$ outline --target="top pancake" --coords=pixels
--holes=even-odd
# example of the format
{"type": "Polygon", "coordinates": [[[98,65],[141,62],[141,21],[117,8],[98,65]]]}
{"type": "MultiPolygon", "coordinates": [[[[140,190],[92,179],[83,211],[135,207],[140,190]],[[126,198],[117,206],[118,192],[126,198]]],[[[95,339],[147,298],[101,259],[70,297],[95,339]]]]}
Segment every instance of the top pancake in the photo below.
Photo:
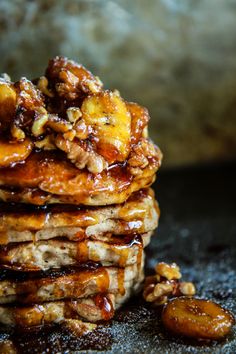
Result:
{"type": "Polygon", "coordinates": [[[41,205],[48,203],[63,203],[93,205],[105,205],[124,202],[133,192],[150,185],[154,180],[155,174],[161,163],[162,155],[159,149],[147,138],[147,127],[149,116],[146,109],[134,103],[125,102],[117,91],[104,90],[101,81],[82,66],[65,58],[57,57],[50,61],[44,76],[32,82],[24,78],[15,83],[5,80],[0,81],[0,199],[6,201],[24,202],[41,205]]]}

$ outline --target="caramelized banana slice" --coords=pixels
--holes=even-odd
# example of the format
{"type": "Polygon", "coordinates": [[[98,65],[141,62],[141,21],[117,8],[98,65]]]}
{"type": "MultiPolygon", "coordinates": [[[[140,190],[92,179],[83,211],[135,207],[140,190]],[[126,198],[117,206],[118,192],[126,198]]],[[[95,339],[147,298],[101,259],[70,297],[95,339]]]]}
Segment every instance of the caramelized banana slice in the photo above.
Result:
{"type": "Polygon", "coordinates": [[[0,80],[0,127],[1,133],[6,129],[7,129],[15,113],[16,97],[16,93],[12,84],[11,83],[0,80]]]}
{"type": "Polygon", "coordinates": [[[166,328],[172,332],[179,335],[190,337],[197,339],[214,340],[219,340],[226,336],[230,331],[234,321],[232,314],[215,303],[210,301],[185,297],[178,298],[175,298],[168,303],[164,308],[162,314],[162,320],[166,328]]]}
{"type": "Polygon", "coordinates": [[[13,143],[0,140],[0,168],[3,167],[7,167],[11,165],[13,163],[23,161],[28,157],[31,152],[33,147],[33,143],[28,139],[26,139],[22,142],[16,142],[18,143],[12,142],[13,143]]]}
{"type": "Polygon", "coordinates": [[[84,100],[81,108],[82,116],[86,124],[91,126],[94,130],[94,134],[97,140],[97,152],[101,155],[110,163],[117,161],[124,161],[127,157],[130,151],[131,120],[131,116],[122,98],[116,93],[109,91],[105,91],[95,95],[89,96],[84,100]]]}

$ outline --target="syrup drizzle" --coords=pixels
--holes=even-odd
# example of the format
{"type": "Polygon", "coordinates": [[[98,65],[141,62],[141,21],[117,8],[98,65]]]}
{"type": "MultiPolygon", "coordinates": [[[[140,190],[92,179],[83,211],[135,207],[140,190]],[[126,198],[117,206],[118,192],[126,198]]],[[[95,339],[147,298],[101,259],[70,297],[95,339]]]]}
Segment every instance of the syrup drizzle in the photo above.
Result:
{"type": "Polygon", "coordinates": [[[102,294],[98,294],[93,298],[96,306],[100,308],[103,320],[107,321],[111,319],[114,315],[114,308],[111,300],[109,297],[109,296],[102,294]]]}

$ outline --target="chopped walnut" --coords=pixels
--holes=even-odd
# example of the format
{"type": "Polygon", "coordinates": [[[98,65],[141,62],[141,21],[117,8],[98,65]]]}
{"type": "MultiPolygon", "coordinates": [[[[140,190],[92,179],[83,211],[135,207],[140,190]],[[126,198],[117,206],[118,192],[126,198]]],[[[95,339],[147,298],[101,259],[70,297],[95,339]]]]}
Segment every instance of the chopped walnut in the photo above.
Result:
{"type": "Polygon", "coordinates": [[[39,149],[49,150],[53,150],[56,149],[56,145],[54,143],[54,139],[55,139],[53,135],[51,134],[52,135],[47,135],[43,140],[37,141],[35,142],[35,146],[39,149]]]}
{"type": "Polygon", "coordinates": [[[133,175],[137,175],[142,174],[142,170],[149,164],[149,159],[156,157],[156,151],[154,145],[150,143],[151,142],[146,139],[142,138],[137,145],[134,146],[129,156],[128,163],[130,171],[133,175]]]}
{"type": "Polygon", "coordinates": [[[189,282],[180,282],[181,275],[179,267],[174,263],[170,265],[162,262],[157,264],[155,268],[156,273],[155,275],[146,277],[144,286],[143,295],[144,299],[148,302],[152,302],[156,305],[162,305],[167,302],[169,297],[185,295],[188,296],[193,296],[196,292],[194,284],[189,282]]]}
{"type": "Polygon", "coordinates": [[[185,295],[189,296],[194,295],[196,291],[195,288],[194,284],[190,282],[181,282],[179,285],[179,289],[182,294],[185,295]]]}
{"type": "Polygon", "coordinates": [[[181,269],[174,263],[173,263],[170,265],[163,262],[156,264],[155,270],[157,274],[169,280],[178,279],[180,279],[182,275],[181,274],[179,270],[181,269]]]}
{"type": "Polygon", "coordinates": [[[82,320],[71,319],[67,319],[63,321],[64,328],[65,326],[70,332],[76,336],[81,336],[86,334],[96,329],[97,327],[97,325],[93,323],[86,322],[80,321],[82,320]]]}
{"type": "Polygon", "coordinates": [[[81,118],[76,122],[74,127],[76,134],[75,136],[79,139],[83,140],[87,139],[89,135],[92,131],[92,129],[90,125],[87,125],[83,118],[81,118]]]}
{"type": "Polygon", "coordinates": [[[72,107],[68,108],[66,112],[67,114],[67,116],[70,122],[73,123],[77,121],[82,115],[82,113],[80,109],[76,107],[72,107]]]}
{"type": "Polygon", "coordinates": [[[71,130],[70,130],[66,132],[63,134],[63,138],[70,141],[74,141],[72,140],[74,139],[76,135],[76,131],[73,129],[71,130]]]}
{"type": "Polygon", "coordinates": [[[135,147],[132,150],[128,161],[129,171],[130,171],[132,175],[137,176],[137,175],[141,175],[143,171],[142,170],[148,165],[148,161],[146,157],[143,155],[142,155],[141,151],[138,151],[139,149],[135,147]]]}
{"type": "Polygon", "coordinates": [[[93,150],[89,151],[90,150],[87,151],[83,146],[79,145],[79,142],[76,142],[63,139],[61,136],[57,136],[56,140],[55,138],[55,143],[58,148],[67,153],[67,156],[69,160],[76,165],[77,168],[82,169],[86,167],[87,167],[90,172],[93,173],[100,173],[109,166],[108,165],[108,164],[103,157],[99,155],[95,152],[93,150]]]}
{"type": "Polygon", "coordinates": [[[48,79],[44,76],[43,76],[39,78],[37,85],[38,89],[45,95],[52,98],[54,95],[51,90],[48,89],[48,79]]]}
{"type": "Polygon", "coordinates": [[[25,138],[25,134],[23,130],[15,125],[14,123],[11,127],[11,131],[12,137],[16,139],[17,140],[23,140],[25,138]]]}
{"type": "Polygon", "coordinates": [[[33,123],[32,128],[32,133],[36,138],[44,133],[44,127],[48,121],[48,114],[46,113],[42,113],[40,114],[39,114],[33,123]]]}
{"type": "MultiPolygon", "coordinates": [[[[32,112],[38,112],[40,109],[45,108],[44,100],[42,92],[39,90],[37,88],[31,81],[26,79],[27,78],[21,78],[21,80],[15,83],[14,86],[17,96],[17,109],[23,112],[23,117],[26,113],[26,118],[29,118],[27,111],[32,112]]],[[[30,115],[30,118],[34,117],[32,116],[30,115]]]]}
{"type": "Polygon", "coordinates": [[[85,94],[93,94],[102,91],[102,85],[101,80],[94,76],[87,70],[81,65],[76,63],[73,61],[66,58],[57,57],[49,61],[49,65],[46,71],[46,76],[55,92],[60,98],[68,100],[73,100],[80,99],[85,94]]]}
{"type": "Polygon", "coordinates": [[[63,133],[62,134],[72,130],[72,124],[68,122],[64,119],[60,117],[55,114],[49,114],[48,116],[49,118],[47,123],[47,127],[51,128],[54,132],[61,133],[63,133]]]}

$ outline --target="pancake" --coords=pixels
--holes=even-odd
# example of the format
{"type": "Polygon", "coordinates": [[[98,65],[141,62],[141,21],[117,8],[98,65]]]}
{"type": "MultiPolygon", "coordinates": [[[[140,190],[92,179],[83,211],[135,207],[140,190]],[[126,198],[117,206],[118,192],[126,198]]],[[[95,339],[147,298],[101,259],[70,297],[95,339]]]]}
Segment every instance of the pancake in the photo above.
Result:
{"type": "Polygon", "coordinates": [[[44,303],[28,305],[0,305],[0,323],[11,326],[26,327],[40,326],[53,323],[62,323],[68,319],[80,319],[91,322],[106,321],[110,319],[114,316],[114,311],[120,307],[126,300],[140,288],[140,281],[136,281],[132,286],[126,289],[125,295],[106,293],[108,294],[100,294],[90,297],[73,300],[51,301],[44,303]]]}
{"type": "Polygon", "coordinates": [[[98,295],[94,298],[88,298],[69,301],[57,301],[40,304],[33,304],[35,305],[20,307],[22,306],[0,306],[0,323],[7,325],[13,326],[26,327],[39,326],[51,323],[58,323],[62,322],[66,319],[80,319],[82,318],[91,322],[95,322],[101,320],[108,320],[112,318],[114,314],[115,300],[114,302],[115,295],[98,295]],[[105,310],[96,304],[99,300],[106,304],[105,310]]]}
{"type": "Polygon", "coordinates": [[[123,295],[125,294],[127,288],[131,287],[134,281],[142,281],[143,277],[143,263],[144,255],[142,254],[138,263],[123,268],[113,267],[105,267],[91,268],[84,270],[75,269],[63,272],[51,272],[46,275],[42,273],[41,276],[35,276],[30,272],[26,274],[24,280],[19,280],[22,275],[16,273],[22,273],[20,272],[16,272],[15,279],[0,280],[0,304],[15,303],[22,304],[39,303],[47,301],[55,301],[65,299],[76,299],[90,296],[101,293],[111,293],[123,295]]]}
{"type": "Polygon", "coordinates": [[[79,266],[81,263],[91,261],[98,262],[104,266],[112,266],[124,267],[138,263],[141,256],[143,248],[150,242],[151,232],[146,234],[133,236],[131,235],[118,237],[112,236],[108,241],[88,239],[83,241],[77,242],[56,239],[52,240],[34,242],[10,244],[9,246],[0,246],[0,267],[15,270],[30,271],[54,269],[67,266],[79,266]]]}
{"type": "Polygon", "coordinates": [[[162,156],[159,150],[147,139],[144,139],[138,143],[137,148],[130,157],[127,163],[120,163],[112,165],[107,169],[99,173],[94,174],[85,169],[81,170],[77,168],[65,158],[64,154],[56,151],[44,151],[31,153],[24,163],[12,165],[12,167],[0,168],[0,199],[6,202],[23,202],[41,205],[48,203],[54,203],[94,205],[106,205],[122,203],[134,192],[147,187],[154,182],[156,172],[160,165],[162,156]]]}
{"type": "Polygon", "coordinates": [[[86,238],[91,237],[102,240],[105,235],[108,240],[109,234],[117,235],[138,234],[142,234],[154,230],[157,226],[159,215],[159,209],[154,197],[154,192],[150,189],[134,193],[124,204],[114,205],[107,207],[92,207],[88,208],[63,205],[52,206],[52,205],[42,208],[24,205],[18,205],[0,204],[0,245],[19,242],[47,240],[47,239],[63,237],[73,241],[80,241],[86,238]]]}

